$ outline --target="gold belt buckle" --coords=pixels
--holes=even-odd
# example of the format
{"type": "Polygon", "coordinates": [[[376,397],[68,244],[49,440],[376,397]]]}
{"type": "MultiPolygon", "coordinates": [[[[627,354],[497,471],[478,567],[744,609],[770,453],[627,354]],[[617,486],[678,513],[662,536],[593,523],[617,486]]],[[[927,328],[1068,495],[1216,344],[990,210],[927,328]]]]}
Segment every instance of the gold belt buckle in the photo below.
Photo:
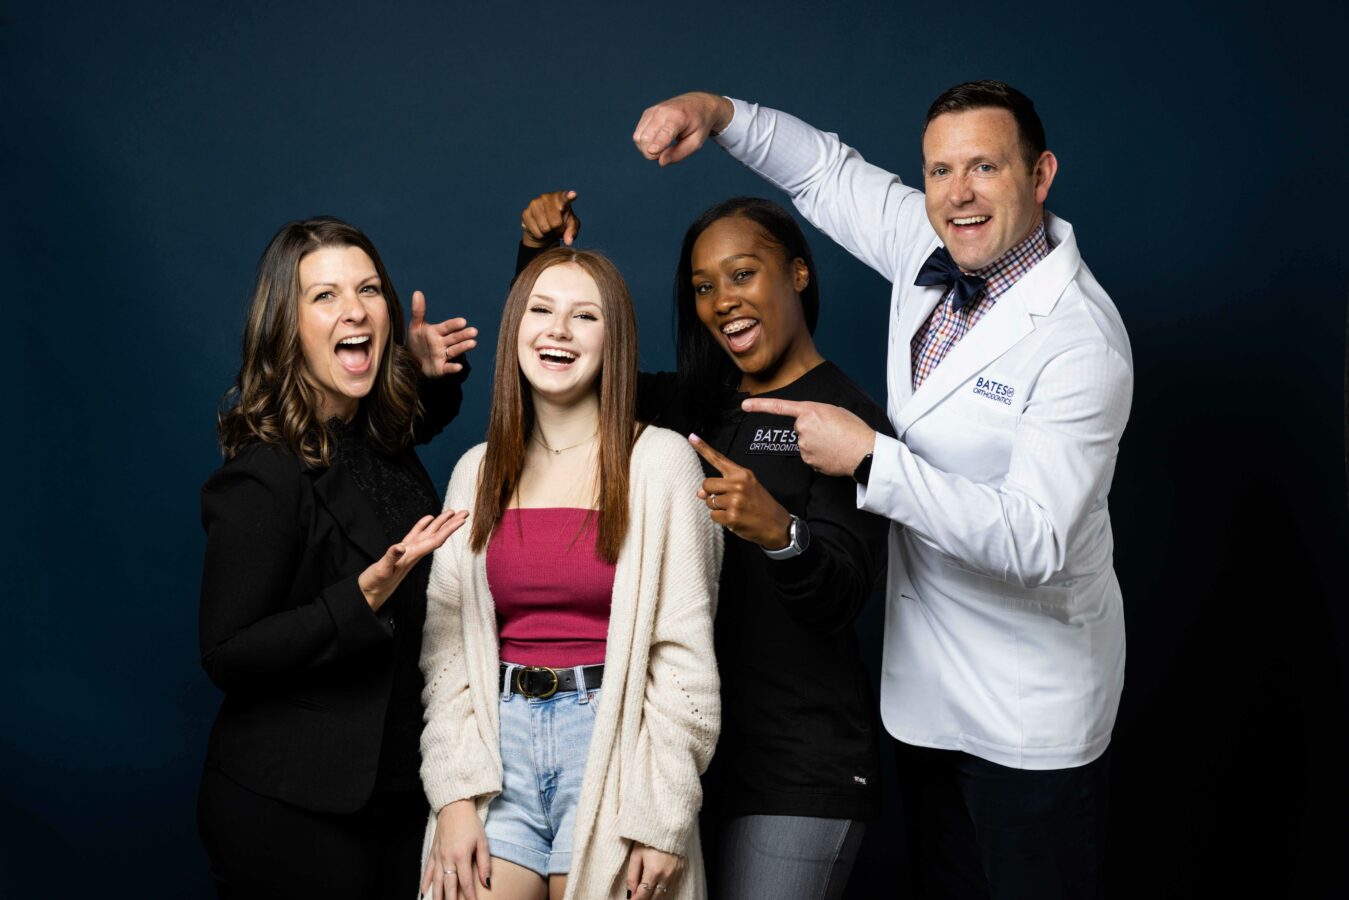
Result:
{"type": "Polygon", "coordinates": [[[546,699],[557,692],[559,685],[559,677],[557,671],[547,666],[524,666],[516,669],[515,676],[515,685],[517,692],[532,699],[546,699]],[[524,687],[522,680],[522,675],[527,672],[539,672],[545,671],[552,675],[553,682],[551,687],[545,692],[537,694],[530,694],[524,687]]]}

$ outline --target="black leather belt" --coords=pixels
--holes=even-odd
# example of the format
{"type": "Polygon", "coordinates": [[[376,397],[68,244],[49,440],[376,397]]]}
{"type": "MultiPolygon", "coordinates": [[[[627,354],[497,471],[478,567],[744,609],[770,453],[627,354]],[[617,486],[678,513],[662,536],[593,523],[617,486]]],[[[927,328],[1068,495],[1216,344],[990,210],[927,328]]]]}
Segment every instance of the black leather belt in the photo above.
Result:
{"type": "MultiPolygon", "coordinates": [[[[507,664],[501,663],[498,689],[504,693],[514,693],[537,699],[544,699],[560,692],[574,692],[578,689],[575,668],[553,668],[541,666],[518,666],[511,669],[510,685],[506,685],[507,664]]],[[[603,678],[604,664],[582,666],[586,690],[591,691],[599,689],[603,678]]]]}

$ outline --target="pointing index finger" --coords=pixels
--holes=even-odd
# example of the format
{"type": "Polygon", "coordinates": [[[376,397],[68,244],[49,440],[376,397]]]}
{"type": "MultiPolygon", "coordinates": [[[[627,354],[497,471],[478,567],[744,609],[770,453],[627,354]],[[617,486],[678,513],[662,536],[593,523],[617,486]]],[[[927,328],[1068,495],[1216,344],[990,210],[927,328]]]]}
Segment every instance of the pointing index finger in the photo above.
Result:
{"type": "Polygon", "coordinates": [[[748,398],[742,402],[742,409],[747,412],[756,412],[787,417],[796,419],[808,410],[806,402],[767,398],[748,398]]]}
{"type": "Polygon", "coordinates": [[[724,476],[740,470],[741,467],[713,448],[695,434],[690,434],[689,441],[697,453],[724,476]]]}

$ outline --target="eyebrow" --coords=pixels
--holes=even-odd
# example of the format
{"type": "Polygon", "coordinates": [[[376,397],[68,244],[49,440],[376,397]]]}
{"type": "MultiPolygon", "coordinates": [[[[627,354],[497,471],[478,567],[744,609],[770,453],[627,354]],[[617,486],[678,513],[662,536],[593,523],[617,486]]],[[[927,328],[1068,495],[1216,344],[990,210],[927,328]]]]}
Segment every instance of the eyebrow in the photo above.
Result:
{"type": "MultiPolygon", "coordinates": [[[[762,258],[756,253],[749,253],[735,254],[725,257],[718,261],[718,264],[724,264],[743,259],[753,259],[762,262],[762,258]]],[[[692,271],[691,275],[697,275],[705,272],[705,269],[699,268],[692,271]]]]}
{"type": "MultiPolygon", "coordinates": [[[[986,162],[993,163],[1002,163],[1004,160],[1000,157],[985,154],[981,154],[961,160],[961,164],[968,165],[978,165],[986,162]]],[[[939,160],[924,161],[924,169],[936,166],[952,167],[957,164],[938,159],[939,160]]]]}
{"type": "MultiPolygon", "coordinates": [[[[540,300],[552,303],[560,303],[557,299],[550,295],[541,293],[531,293],[528,299],[531,301],[540,300]]],[[[590,306],[602,310],[603,308],[600,302],[588,300],[579,300],[572,303],[573,307],[590,306]]]]}
{"type": "MultiPolygon", "coordinates": [[[[316,288],[322,287],[333,288],[339,287],[338,283],[330,282],[316,282],[302,288],[302,294],[307,294],[316,288]]],[[[356,282],[357,286],[363,286],[372,280],[377,281],[381,280],[378,273],[371,273],[356,282]]]]}

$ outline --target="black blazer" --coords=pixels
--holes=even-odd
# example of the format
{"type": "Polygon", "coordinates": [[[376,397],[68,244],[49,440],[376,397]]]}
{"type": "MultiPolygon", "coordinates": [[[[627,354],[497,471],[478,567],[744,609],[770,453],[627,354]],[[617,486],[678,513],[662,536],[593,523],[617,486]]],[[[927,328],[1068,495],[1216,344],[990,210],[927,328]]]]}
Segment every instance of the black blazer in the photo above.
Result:
{"type": "MultiPolygon", "coordinates": [[[[350,473],[339,462],[326,469],[310,469],[285,445],[256,443],[246,447],[212,474],[201,491],[202,519],[207,538],[200,607],[200,644],[205,672],[226,695],[209,739],[207,763],[254,792],[313,810],[338,813],[360,810],[373,792],[393,674],[394,628],[421,628],[421,614],[412,622],[395,621],[387,604],[378,615],[370,610],[357,583],[358,574],[386,552],[390,542],[350,473]]],[[[458,412],[463,373],[427,382],[421,395],[428,412],[418,429],[417,443],[424,443],[441,430],[458,412]]],[[[409,448],[395,458],[437,493],[414,451],[409,448]]]]}

